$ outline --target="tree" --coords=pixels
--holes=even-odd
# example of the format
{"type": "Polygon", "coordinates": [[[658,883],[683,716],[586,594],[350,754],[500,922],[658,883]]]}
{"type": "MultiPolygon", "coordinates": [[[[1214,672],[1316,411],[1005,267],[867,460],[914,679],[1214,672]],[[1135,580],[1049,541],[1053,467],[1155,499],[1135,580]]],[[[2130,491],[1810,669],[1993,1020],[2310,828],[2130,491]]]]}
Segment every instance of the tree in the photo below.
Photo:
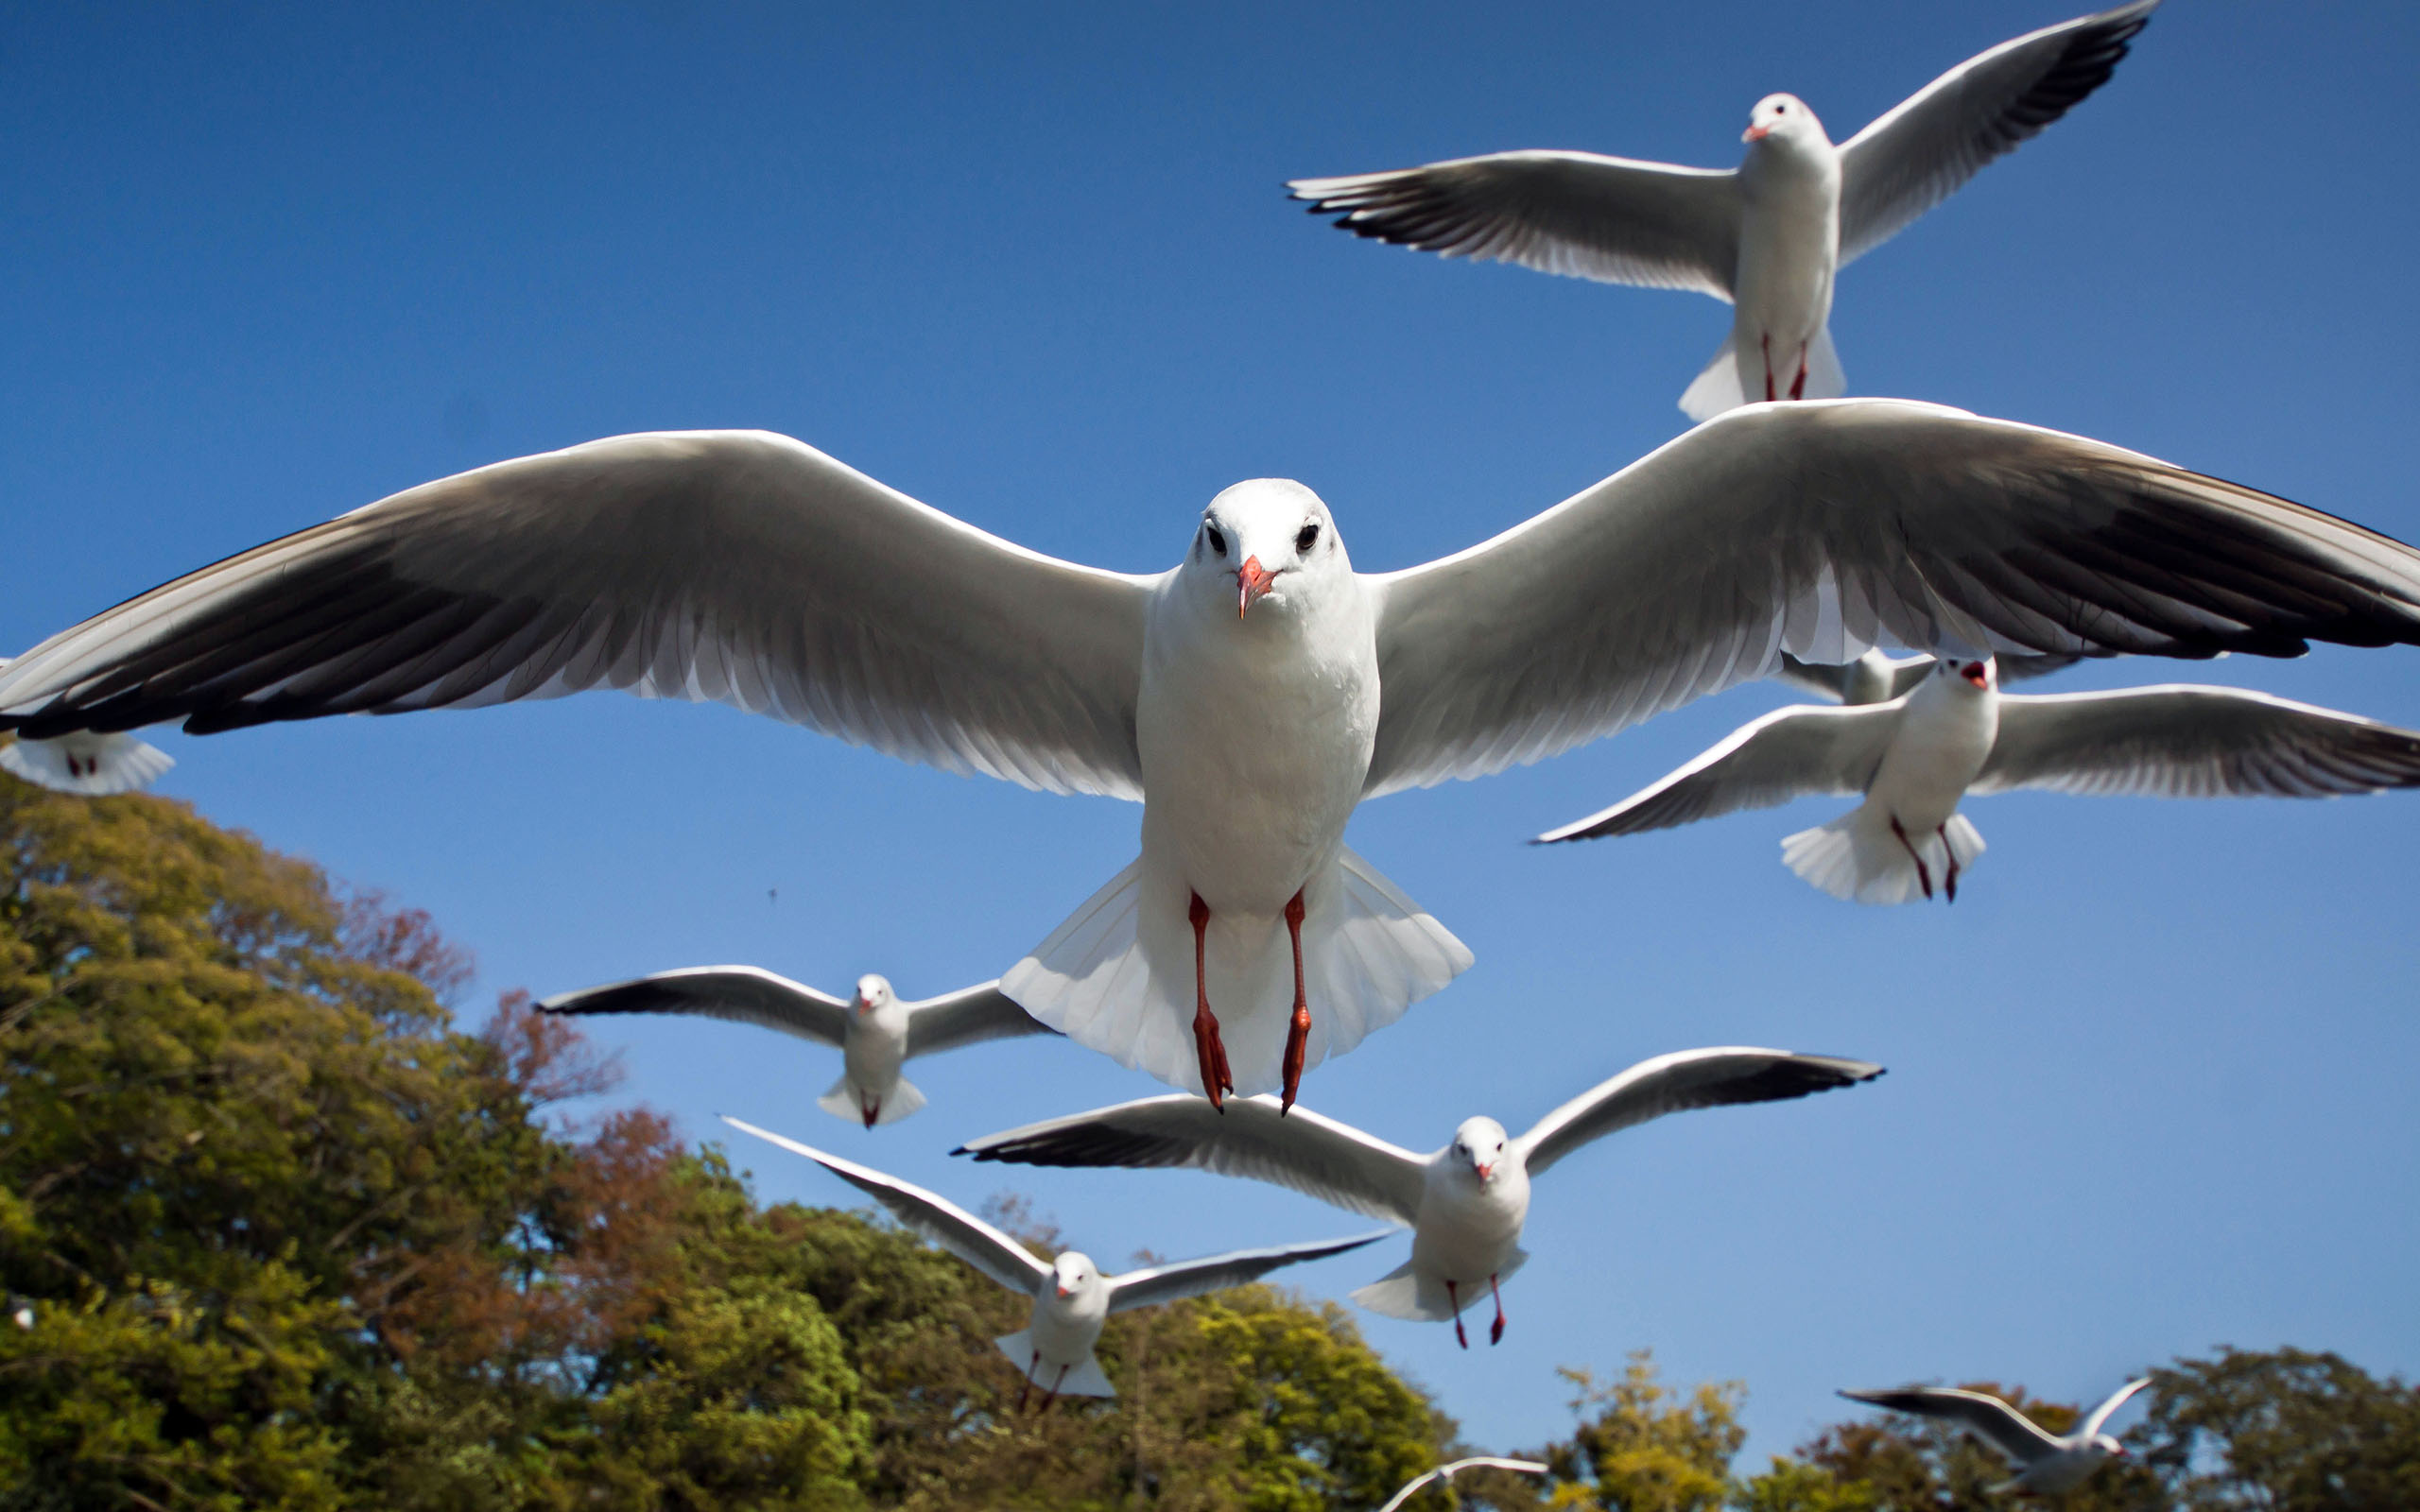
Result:
{"type": "Polygon", "coordinates": [[[2138,1434],[2148,1461],[2160,1471],[2177,1506],[2195,1512],[2229,1512],[2256,1508],[2279,1512],[2377,1512],[2420,1506],[2420,1390],[2394,1377],[2376,1378],[2335,1354],[2286,1348],[2262,1353],[2222,1347],[2213,1359],[2180,1359],[2170,1367],[2153,1371],[2150,1414],[2138,1434]]]}

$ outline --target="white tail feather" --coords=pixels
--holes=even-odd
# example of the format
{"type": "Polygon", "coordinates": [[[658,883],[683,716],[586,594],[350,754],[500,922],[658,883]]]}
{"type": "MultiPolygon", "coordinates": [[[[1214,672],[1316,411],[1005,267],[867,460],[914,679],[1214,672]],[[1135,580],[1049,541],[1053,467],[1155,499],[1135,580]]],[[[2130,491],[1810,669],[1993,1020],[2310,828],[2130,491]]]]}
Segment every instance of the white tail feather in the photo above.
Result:
{"type": "Polygon", "coordinates": [[[85,796],[109,796],[136,790],[148,785],[176,764],[161,749],[128,734],[79,732],[49,740],[16,740],[0,743],[0,768],[43,788],[85,796]]]}
{"type": "Polygon", "coordinates": [[[1063,1377],[1057,1366],[1046,1361],[1036,1364],[1037,1357],[1028,1332],[1023,1331],[998,1338],[994,1343],[1027,1380],[1047,1391],[1055,1388],[1058,1395],[1115,1398],[1117,1394],[1092,1354],[1069,1366],[1063,1377]]]}
{"type": "Polygon", "coordinates": [[[1847,388],[1845,376],[1827,324],[1818,332],[1807,352],[1807,376],[1800,397],[1806,400],[1832,399],[1845,396],[1847,388]]]}
{"type": "Polygon", "coordinates": [[[1946,860],[1953,857],[1962,870],[1984,850],[1985,843],[1965,816],[1954,813],[1943,827],[1943,837],[1929,833],[1909,836],[1907,844],[1892,830],[1890,813],[1872,804],[1864,804],[1828,824],[1791,834],[1782,841],[1784,865],[1809,884],[1836,897],[1876,905],[1899,904],[1924,897],[1927,878],[1938,891],[1947,875],[1946,860]],[[1916,864],[1918,855],[1924,860],[1923,874],[1916,864]]]}
{"type": "MultiPolygon", "coordinates": [[[[1454,1300],[1441,1278],[1414,1270],[1415,1261],[1409,1261],[1384,1277],[1349,1294],[1351,1299],[1371,1312],[1406,1320],[1445,1322],[1455,1317],[1454,1300]]],[[[1516,1246],[1495,1276],[1499,1286],[1525,1263],[1529,1255],[1516,1246]]],[[[1465,1312],[1483,1300],[1485,1282],[1481,1280],[1462,1289],[1461,1310],[1465,1312]]]]}
{"type": "MultiPolygon", "coordinates": [[[[1191,1025],[1195,1010],[1193,938],[1187,917],[1189,895],[1181,880],[1147,876],[1140,860],[1123,870],[1003,977],[1000,989],[1039,1020],[1079,1042],[1184,1090],[1201,1091],[1191,1025]]],[[[1349,850],[1340,850],[1335,865],[1322,869],[1305,887],[1305,979],[1312,1018],[1305,1066],[1345,1052],[1467,969],[1474,958],[1459,939],[1349,850]]],[[[1213,915],[1208,933],[1207,985],[1238,1094],[1277,1091],[1292,1000],[1291,957],[1282,919],[1213,915]]]]}
{"type": "MultiPolygon", "coordinates": [[[[923,1108],[926,1103],[925,1097],[911,1082],[903,1077],[896,1079],[890,1091],[880,1099],[873,1126],[880,1126],[903,1119],[923,1108]]],[[[869,1099],[845,1074],[818,1100],[818,1107],[832,1115],[860,1125],[866,1124],[863,1109],[869,1099]]]]}
{"type": "Polygon", "coordinates": [[[1692,421],[1702,421],[1747,403],[1739,376],[1739,367],[1734,339],[1729,336],[1683,394],[1678,405],[1692,421]]]}

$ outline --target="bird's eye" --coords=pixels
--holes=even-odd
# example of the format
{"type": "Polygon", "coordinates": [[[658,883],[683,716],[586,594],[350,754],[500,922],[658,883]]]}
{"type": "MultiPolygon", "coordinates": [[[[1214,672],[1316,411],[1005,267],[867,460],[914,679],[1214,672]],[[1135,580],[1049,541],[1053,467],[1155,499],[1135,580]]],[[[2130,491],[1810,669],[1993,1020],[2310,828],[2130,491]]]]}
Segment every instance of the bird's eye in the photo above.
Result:
{"type": "Polygon", "coordinates": [[[1214,525],[1205,525],[1205,536],[1215,554],[1223,558],[1227,553],[1227,544],[1223,534],[1214,525]]]}
{"type": "Polygon", "coordinates": [[[1294,540],[1298,555],[1306,554],[1316,545],[1319,535],[1319,526],[1315,524],[1309,524],[1302,527],[1294,540]]]}
{"type": "Polygon", "coordinates": [[[1788,110],[1787,103],[1783,104],[1776,104],[1774,108],[1774,113],[1777,115],[1786,114],[1788,110]]]}

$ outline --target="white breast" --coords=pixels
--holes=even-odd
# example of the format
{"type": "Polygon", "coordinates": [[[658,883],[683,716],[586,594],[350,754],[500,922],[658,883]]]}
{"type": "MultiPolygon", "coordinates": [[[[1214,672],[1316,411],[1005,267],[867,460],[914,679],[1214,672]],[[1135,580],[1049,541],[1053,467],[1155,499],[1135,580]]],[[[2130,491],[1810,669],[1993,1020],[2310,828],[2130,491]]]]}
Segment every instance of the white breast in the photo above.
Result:
{"type": "Polygon", "coordinates": [[[1530,1196],[1527,1174],[1510,1158],[1495,1180],[1481,1188],[1465,1170],[1457,1171],[1442,1162],[1429,1169],[1416,1222],[1411,1261],[1415,1269],[1461,1285],[1466,1301],[1472,1286],[1484,1286],[1490,1277],[1500,1271],[1519,1243],[1530,1196]]]}
{"type": "Polygon", "coordinates": [[[1996,735],[1997,693],[1968,694],[1952,686],[1947,679],[1929,679],[1910,694],[1897,731],[1868,790],[1868,799],[1884,807],[1911,833],[1932,829],[1947,820],[1988,758],[1996,735]]]}
{"type": "Polygon", "coordinates": [[[1736,328],[1743,334],[1771,336],[1776,363],[1786,358],[1794,366],[1799,344],[1812,340],[1828,318],[1838,254],[1840,174],[1836,154],[1825,146],[1820,155],[1798,150],[1749,154],[1739,175],[1743,207],[1738,266],[1735,283],[1736,328]]]}

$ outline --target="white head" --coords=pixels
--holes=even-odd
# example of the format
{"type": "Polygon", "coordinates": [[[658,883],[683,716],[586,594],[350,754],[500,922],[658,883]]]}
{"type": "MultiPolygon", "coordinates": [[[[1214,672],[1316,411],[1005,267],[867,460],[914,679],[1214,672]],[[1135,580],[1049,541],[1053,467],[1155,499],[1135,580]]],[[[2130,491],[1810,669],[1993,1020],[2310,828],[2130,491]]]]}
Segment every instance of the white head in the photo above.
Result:
{"type": "Polygon", "coordinates": [[[1089,1257],[1080,1251],[1070,1250],[1059,1254],[1052,1263],[1051,1295],[1055,1299],[1063,1301],[1081,1301],[1103,1284],[1100,1274],[1089,1257]]]}
{"type": "Polygon", "coordinates": [[[887,978],[879,974],[868,973],[858,979],[853,1007],[859,1016],[868,1016],[878,1012],[895,1001],[892,988],[887,978]]]}
{"type": "Polygon", "coordinates": [[[1798,96],[1785,93],[1770,94],[1757,102],[1752,110],[1750,123],[1742,134],[1742,143],[1767,146],[1829,145],[1829,139],[1818,118],[1798,96]]]}
{"type": "Polygon", "coordinates": [[[1508,1137],[1502,1125],[1492,1118],[1478,1116],[1464,1121],[1458,1128],[1448,1157],[1449,1162],[1468,1168],[1479,1185],[1485,1186],[1496,1179],[1502,1172],[1508,1150],[1508,1137]]]}
{"type": "Polygon", "coordinates": [[[1932,676],[1947,684],[1953,692],[1972,697],[1996,689],[1996,660],[1987,657],[1981,660],[1944,658],[1937,662],[1932,676]]]}
{"type": "Polygon", "coordinates": [[[2122,1444],[2114,1436],[2105,1433],[2095,1433],[2087,1440],[2087,1447],[2106,1457],[2123,1459],[2129,1457],[2128,1452],[2122,1444]]]}
{"type": "Polygon", "coordinates": [[[1288,479],[1256,479],[1238,483],[1221,491],[1209,503],[1181,571],[1201,583],[1200,591],[1233,604],[1239,618],[1299,615],[1322,583],[1351,576],[1351,565],[1324,504],[1308,487],[1288,479]]]}

